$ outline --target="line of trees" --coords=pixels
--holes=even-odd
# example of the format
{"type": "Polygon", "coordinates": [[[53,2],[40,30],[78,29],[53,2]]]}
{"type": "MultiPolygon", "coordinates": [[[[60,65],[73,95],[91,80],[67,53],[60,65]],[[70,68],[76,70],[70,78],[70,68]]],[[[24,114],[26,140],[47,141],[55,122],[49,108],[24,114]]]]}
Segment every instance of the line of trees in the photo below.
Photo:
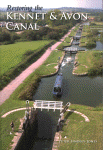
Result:
{"type": "Polygon", "coordinates": [[[66,33],[67,33],[68,30],[77,23],[78,23],[82,20],[74,20],[73,18],[66,20],[63,18],[63,20],[60,20],[61,16],[61,11],[59,10],[53,10],[55,11],[55,15],[59,16],[57,20],[51,20],[50,17],[51,11],[47,13],[47,14],[44,20],[41,19],[37,20],[18,20],[16,21],[21,21],[22,23],[26,22],[28,23],[32,22],[33,23],[34,21],[39,25],[42,27],[37,31],[35,30],[24,30],[22,34],[20,35],[18,35],[14,32],[16,31],[10,31],[5,28],[6,29],[0,28],[0,39],[1,45],[3,41],[4,43],[2,44],[14,43],[16,39],[17,40],[20,39],[21,41],[28,40],[38,40],[45,39],[50,40],[48,39],[54,40],[58,40],[66,33]],[[48,25],[48,27],[43,27],[46,25],[48,25]]]}
{"type": "Polygon", "coordinates": [[[29,40],[33,41],[34,40],[40,40],[44,39],[51,40],[59,40],[63,35],[67,33],[67,31],[74,25],[70,24],[71,25],[67,24],[69,25],[63,25],[56,27],[52,28],[48,27],[43,27],[38,30],[39,31],[33,30],[25,30],[19,35],[17,34],[13,31],[11,32],[6,29],[1,28],[4,30],[0,31],[0,44],[11,44],[15,42],[15,40],[16,40],[20,39],[20,41],[29,40]]]}
{"type": "Polygon", "coordinates": [[[39,28],[41,29],[37,31],[33,30],[30,31],[26,30],[21,34],[21,38],[23,39],[32,40],[39,40],[43,39],[52,40],[59,40],[63,35],[67,33],[68,29],[69,29],[73,26],[71,25],[62,25],[60,26],[55,28],[45,27],[39,28]]]}

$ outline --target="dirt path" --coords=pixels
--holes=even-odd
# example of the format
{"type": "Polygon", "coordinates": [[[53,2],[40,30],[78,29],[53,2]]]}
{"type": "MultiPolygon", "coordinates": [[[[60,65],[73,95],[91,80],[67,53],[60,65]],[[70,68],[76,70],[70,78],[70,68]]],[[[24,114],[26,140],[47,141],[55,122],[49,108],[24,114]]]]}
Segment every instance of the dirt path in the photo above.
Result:
{"type": "MultiPolygon", "coordinates": [[[[69,30],[69,32],[58,42],[51,46],[51,50],[49,47],[44,54],[35,62],[32,64],[26,69],[18,76],[13,80],[1,91],[0,92],[0,105],[2,105],[4,101],[10,97],[10,96],[21,83],[23,83],[24,80],[33,72],[41,65],[44,63],[44,62],[48,57],[52,51],[56,49],[57,46],[63,42],[66,37],[70,34],[71,30],[69,30]]],[[[73,29],[76,27],[71,28],[73,29]]]]}
{"type": "Polygon", "coordinates": [[[3,115],[2,114],[2,118],[4,118],[10,114],[14,112],[22,110],[26,110],[28,108],[24,107],[26,108],[20,108],[13,110],[12,110],[8,112],[3,115]]]}

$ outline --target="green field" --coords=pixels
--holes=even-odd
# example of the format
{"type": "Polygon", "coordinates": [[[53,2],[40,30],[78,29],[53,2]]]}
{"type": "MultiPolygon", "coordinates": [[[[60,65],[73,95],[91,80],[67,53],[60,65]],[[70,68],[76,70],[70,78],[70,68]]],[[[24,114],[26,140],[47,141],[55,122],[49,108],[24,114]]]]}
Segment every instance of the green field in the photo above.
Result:
{"type": "Polygon", "coordinates": [[[97,111],[97,109],[92,107],[79,105],[74,105],[74,104],[70,106],[70,109],[72,109],[82,113],[88,117],[90,121],[91,122],[85,122],[85,119],[81,116],[78,114],[77,114],[70,112],[66,112],[64,118],[65,116],[65,122],[61,132],[62,138],[60,142],[58,143],[59,147],[58,150],[102,150],[102,113],[103,111],[97,111]],[[67,136],[66,137],[66,138],[63,137],[67,136]]]}
{"type": "Polygon", "coordinates": [[[98,28],[103,29],[103,25],[101,26],[95,25],[97,26],[90,26],[90,28],[98,28]]]}
{"type": "Polygon", "coordinates": [[[3,119],[0,118],[0,122],[1,122],[0,127],[1,125],[0,132],[1,137],[0,148],[2,150],[8,150],[6,149],[10,150],[11,149],[11,145],[13,144],[12,140],[16,132],[18,132],[18,130],[20,123],[20,118],[23,118],[25,114],[25,111],[18,111],[9,115],[5,118],[1,118],[3,119]],[[12,132],[10,125],[10,124],[13,119],[13,121],[15,126],[14,131],[11,135],[10,132],[12,132]]]}
{"type": "Polygon", "coordinates": [[[95,70],[97,72],[100,68],[101,70],[103,66],[102,63],[102,55],[103,55],[102,51],[88,51],[84,52],[81,52],[77,53],[77,57],[76,61],[79,62],[77,64],[77,68],[74,72],[74,73],[81,74],[87,72],[88,74],[88,72],[91,68],[95,70]]]}
{"type": "MultiPolygon", "coordinates": [[[[81,37],[79,46],[83,47],[84,46],[85,47],[87,42],[87,38],[85,37],[81,37]]],[[[85,33],[85,32],[84,31],[84,33],[85,33]]]]}
{"type": "Polygon", "coordinates": [[[83,28],[82,32],[82,36],[87,36],[87,31],[89,30],[89,26],[88,25],[84,25],[83,28]]]}
{"type": "Polygon", "coordinates": [[[82,37],[86,37],[87,36],[87,32],[82,31],[82,37]]]}
{"type": "Polygon", "coordinates": [[[20,42],[13,44],[5,45],[1,45],[0,48],[0,61],[1,59],[0,66],[0,71],[1,69],[0,75],[4,74],[5,73],[20,63],[23,59],[23,54],[24,54],[28,51],[39,51],[40,49],[41,48],[50,42],[51,41],[42,40],[41,41],[37,41],[25,42],[20,42]]]}
{"type": "Polygon", "coordinates": [[[75,30],[71,31],[70,35],[69,36],[69,37],[74,36],[75,36],[77,31],[73,31],[75,30]]]}
{"type": "Polygon", "coordinates": [[[87,38],[86,37],[82,37],[80,40],[81,43],[83,43],[87,42],[87,38]]]}
{"type": "Polygon", "coordinates": [[[71,39],[72,38],[69,37],[65,38],[65,41],[68,43],[72,42],[71,41],[71,39]]]}
{"type": "Polygon", "coordinates": [[[95,23],[97,27],[98,26],[103,26],[103,22],[98,22],[94,21],[91,23],[95,23]]]}
{"type": "Polygon", "coordinates": [[[79,25],[77,25],[71,32],[69,36],[67,37],[75,36],[77,32],[78,28],[79,30],[79,25]]]}

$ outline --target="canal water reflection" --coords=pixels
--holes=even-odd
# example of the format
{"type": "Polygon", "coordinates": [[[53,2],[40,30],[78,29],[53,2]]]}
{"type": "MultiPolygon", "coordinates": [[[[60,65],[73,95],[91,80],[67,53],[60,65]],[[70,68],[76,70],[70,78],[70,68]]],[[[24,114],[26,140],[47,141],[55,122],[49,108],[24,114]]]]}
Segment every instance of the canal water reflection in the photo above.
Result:
{"type": "Polygon", "coordinates": [[[38,137],[35,141],[32,149],[30,150],[52,150],[53,141],[55,134],[57,126],[58,120],[60,113],[60,111],[59,110],[55,110],[55,112],[52,111],[54,110],[45,110],[41,111],[39,110],[38,114],[37,118],[38,116],[38,137]]]}

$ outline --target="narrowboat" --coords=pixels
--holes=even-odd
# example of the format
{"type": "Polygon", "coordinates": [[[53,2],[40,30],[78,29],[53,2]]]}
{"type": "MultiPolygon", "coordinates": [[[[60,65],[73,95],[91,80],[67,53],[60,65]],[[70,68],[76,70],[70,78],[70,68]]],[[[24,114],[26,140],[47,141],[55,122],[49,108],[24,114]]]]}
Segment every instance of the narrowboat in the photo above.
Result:
{"type": "Polygon", "coordinates": [[[63,77],[62,73],[61,73],[57,75],[56,79],[53,90],[53,95],[57,96],[61,96],[62,94],[62,83],[63,77]]]}

